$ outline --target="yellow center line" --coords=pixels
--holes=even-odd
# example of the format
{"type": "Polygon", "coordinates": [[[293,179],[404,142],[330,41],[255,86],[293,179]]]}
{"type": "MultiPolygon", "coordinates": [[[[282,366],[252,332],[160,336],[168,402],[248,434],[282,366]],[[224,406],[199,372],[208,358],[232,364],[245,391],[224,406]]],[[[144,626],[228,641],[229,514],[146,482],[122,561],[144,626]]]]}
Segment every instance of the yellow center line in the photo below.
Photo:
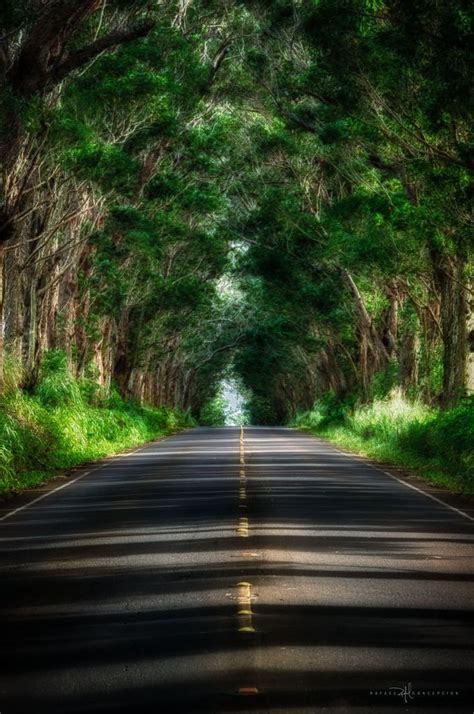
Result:
{"type": "MultiPolygon", "coordinates": [[[[239,489],[239,502],[246,501],[247,497],[246,488],[245,456],[244,439],[244,435],[243,428],[241,425],[240,432],[240,459],[241,467],[239,473],[240,478],[239,489]]],[[[239,525],[239,534],[244,537],[248,536],[248,530],[239,525]]],[[[246,507],[245,504],[240,503],[238,508],[246,507]]]]}
{"type": "Polygon", "coordinates": [[[244,431],[242,426],[241,425],[240,432],[240,463],[241,465],[245,465],[245,461],[244,440],[244,431]]]}
{"type": "Polygon", "coordinates": [[[259,691],[257,687],[253,687],[247,686],[249,687],[241,687],[237,690],[239,695],[248,696],[255,695],[259,693],[259,691]]]}
{"type": "Polygon", "coordinates": [[[237,604],[238,606],[237,612],[238,620],[238,631],[242,633],[251,633],[255,632],[252,619],[253,613],[251,607],[252,596],[251,593],[251,584],[247,582],[240,582],[237,584],[238,590],[237,604]]]}
{"type": "MultiPolygon", "coordinates": [[[[254,633],[255,629],[253,625],[253,614],[251,606],[252,599],[251,592],[251,584],[243,581],[237,584],[238,591],[237,600],[237,607],[238,629],[238,633],[254,633]]],[[[240,473],[239,500],[244,502],[247,498],[245,464],[245,456],[244,433],[243,427],[241,427],[240,434],[240,462],[241,466],[240,473]]],[[[249,537],[249,532],[248,517],[239,517],[238,524],[237,533],[239,537],[249,537]]],[[[259,691],[254,687],[242,687],[238,690],[240,694],[255,694],[259,691]]],[[[241,554],[245,557],[249,555],[245,552],[241,554]]],[[[239,507],[246,507],[243,503],[239,507]]]]}

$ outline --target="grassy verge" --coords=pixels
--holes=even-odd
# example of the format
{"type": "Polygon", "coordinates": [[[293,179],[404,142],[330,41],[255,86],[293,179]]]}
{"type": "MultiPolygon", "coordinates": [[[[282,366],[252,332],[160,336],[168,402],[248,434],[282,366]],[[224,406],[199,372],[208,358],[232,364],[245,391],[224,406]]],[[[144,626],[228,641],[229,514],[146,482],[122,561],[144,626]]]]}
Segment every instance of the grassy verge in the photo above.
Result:
{"type": "Polygon", "coordinates": [[[299,415],[295,421],[294,425],[325,438],[337,445],[367,457],[413,470],[428,481],[456,493],[474,494],[474,403],[472,399],[466,400],[459,408],[444,412],[429,408],[419,403],[409,402],[399,395],[395,394],[388,398],[375,400],[372,404],[346,410],[329,399],[317,403],[312,411],[299,415]]]}
{"type": "Polygon", "coordinates": [[[91,380],[74,381],[68,374],[63,364],[46,371],[40,384],[34,394],[30,395],[16,389],[0,397],[0,495],[32,487],[44,482],[61,470],[117,453],[188,426],[193,426],[189,416],[170,409],[145,407],[122,400],[117,394],[101,395],[98,386],[91,380]]]}

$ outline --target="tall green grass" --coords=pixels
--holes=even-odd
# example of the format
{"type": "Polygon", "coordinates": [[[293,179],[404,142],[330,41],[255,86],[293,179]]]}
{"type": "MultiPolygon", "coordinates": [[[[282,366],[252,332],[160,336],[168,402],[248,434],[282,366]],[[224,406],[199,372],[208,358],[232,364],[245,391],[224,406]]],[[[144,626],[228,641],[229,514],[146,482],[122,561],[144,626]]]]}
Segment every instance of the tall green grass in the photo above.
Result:
{"type": "Polygon", "coordinates": [[[0,494],[31,487],[45,481],[60,469],[68,469],[79,464],[119,452],[193,424],[189,415],[165,408],[146,407],[122,400],[117,393],[105,394],[92,379],[75,381],[68,371],[64,355],[58,351],[46,355],[38,387],[33,394],[26,394],[13,385],[0,396],[0,494]]]}
{"type": "Polygon", "coordinates": [[[318,402],[310,412],[298,415],[294,425],[324,437],[343,447],[372,458],[416,470],[422,476],[453,491],[470,494],[474,493],[474,399],[466,399],[458,408],[443,412],[426,406],[419,402],[409,401],[397,390],[384,399],[377,399],[368,405],[342,404],[329,395],[318,402]]]}

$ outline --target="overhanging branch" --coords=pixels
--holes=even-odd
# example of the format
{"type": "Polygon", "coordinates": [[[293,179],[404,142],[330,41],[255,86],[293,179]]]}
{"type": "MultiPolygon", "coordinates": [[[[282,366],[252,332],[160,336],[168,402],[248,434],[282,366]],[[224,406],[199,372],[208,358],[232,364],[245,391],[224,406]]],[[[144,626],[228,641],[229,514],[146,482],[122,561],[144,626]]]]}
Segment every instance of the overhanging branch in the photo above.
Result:
{"type": "Polygon", "coordinates": [[[57,83],[61,81],[72,72],[84,66],[94,59],[103,52],[117,46],[148,35],[155,25],[155,22],[150,20],[128,29],[122,30],[116,30],[69,55],[52,73],[50,79],[53,83],[57,83]]]}

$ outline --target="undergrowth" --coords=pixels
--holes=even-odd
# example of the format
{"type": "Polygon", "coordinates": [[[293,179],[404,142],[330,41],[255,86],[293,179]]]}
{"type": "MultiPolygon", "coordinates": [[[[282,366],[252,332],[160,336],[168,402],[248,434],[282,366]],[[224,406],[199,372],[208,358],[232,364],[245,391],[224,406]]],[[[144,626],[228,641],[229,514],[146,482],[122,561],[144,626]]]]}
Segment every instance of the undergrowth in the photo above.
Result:
{"type": "Polygon", "coordinates": [[[465,399],[459,407],[446,412],[427,407],[419,402],[410,402],[398,392],[393,392],[389,397],[376,399],[370,405],[355,405],[349,401],[345,403],[338,402],[333,396],[329,395],[317,402],[312,410],[297,416],[294,425],[324,437],[338,445],[374,459],[413,469],[428,480],[456,492],[474,494],[474,399],[465,399]]]}
{"type": "Polygon", "coordinates": [[[74,380],[68,371],[65,356],[56,350],[45,357],[38,386],[31,395],[17,388],[12,380],[11,388],[5,388],[0,399],[0,494],[31,487],[45,481],[60,469],[66,469],[125,450],[193,424],[190,416],[164,407],[153,408],[122,400],[116,392],[106,393],[91,379],[74,380]]]}

